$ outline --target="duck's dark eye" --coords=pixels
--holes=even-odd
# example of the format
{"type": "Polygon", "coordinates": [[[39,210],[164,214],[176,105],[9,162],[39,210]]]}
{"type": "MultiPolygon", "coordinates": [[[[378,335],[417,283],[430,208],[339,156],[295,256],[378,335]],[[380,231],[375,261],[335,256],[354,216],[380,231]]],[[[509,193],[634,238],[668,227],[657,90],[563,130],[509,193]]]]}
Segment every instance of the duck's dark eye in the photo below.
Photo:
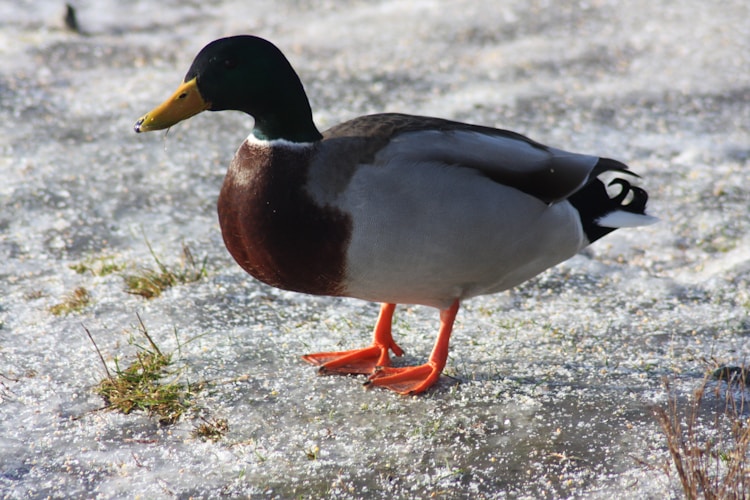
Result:
{"type": "Polygon", "coordinates": [[[232,69],[236,67],[237,65],[237,60],[235,59],[225,59],[224,62],[224,67],[227,69],[232,69]]]}

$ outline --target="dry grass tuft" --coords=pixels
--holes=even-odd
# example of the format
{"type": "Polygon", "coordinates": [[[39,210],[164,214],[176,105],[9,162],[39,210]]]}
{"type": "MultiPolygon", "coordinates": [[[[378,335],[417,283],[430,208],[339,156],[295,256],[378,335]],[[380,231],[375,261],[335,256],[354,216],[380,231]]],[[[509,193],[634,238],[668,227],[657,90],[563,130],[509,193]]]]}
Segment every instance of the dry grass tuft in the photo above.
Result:
{"type": "Polygon", "coordinates": [[[229,427],[227,419],[220,418],[218,419],[210,419],[202,418],[202,422],[193,430],[193,436],[204,440],[218,441],[228,432],[229,427]]]}
{"type": "Polygon", "coordinates": [[[721,381],[712,389],[708,388],[708,376],[683,407],[668,382],[664,382],[668,397],[667,408],[656,407],[656,416],[666,437],[668,449],[686,498],[691,500],[700,498],[711,499],[747,499],[750,495],[750,420],[746,397],[748,376],[746,367],[723,367],[713,372],[713,377],[721,381]],[[713,390],[715,398],[706,398],[707,390],[713,390]],[[723,405],[716,405],[714,401],[723,401],[723,405]]]}
{"type": "Polygon", "coordinates": [[[91,304],[91,297],[88,291],[83,287],[78,287],[69,294],[66,295],[61,302],[50,307],[49,311],[53,314],[59,316],[66,315],[74,312],[78,312],[82,310],[86,307],[91,304]]]}
{"type": "Polygon", "coordinates": [[[160,296],[163,291],[178,284],[184,284],[197,281],[207,276],[206,265],[206,259],[199,265],[195,260],[188,246],[183,244],[182,253],[182,263],[179,269],[171,269],[162,263],[153,250],[147,239],[146,241],[150,252],[157,266],[157,269],[143,268],[136,273],[122,275],[125,281],[127,293],[138,295],[148,299],[160,296]]]}
{"type": "Polygon", "coordinates": [[[125,368],[121,368],[118,359],[115,357],[115,368],[113,372],[109,370],[90,332],[84,328],[95,347],[108,377],[101,381],[95,391],[103,397],[109,408],[127,414],[135,410],[141,410],[158,418],[159,422],[166,425],[175,423],[191,405],[192,390],[189,384],[180,383],[176,381],[164,382],[164,378],[173,374],[169,370],[172,365],[172,355],[163,353],[153,340],[139,316],[139,332],[148,340],[148,347],[139,346],[136,356],[136,360],[125,368]]]}
{"type": "Polygon", "coordinates": [[[125,266],[124,264],[116,262],[114,258],[115,257],[106,256],[90,258],[78,263],[69,265],[69,268],[79,274],[84,274],[89,273],[94,276],[101,277],[124,270],[125,266]]]}

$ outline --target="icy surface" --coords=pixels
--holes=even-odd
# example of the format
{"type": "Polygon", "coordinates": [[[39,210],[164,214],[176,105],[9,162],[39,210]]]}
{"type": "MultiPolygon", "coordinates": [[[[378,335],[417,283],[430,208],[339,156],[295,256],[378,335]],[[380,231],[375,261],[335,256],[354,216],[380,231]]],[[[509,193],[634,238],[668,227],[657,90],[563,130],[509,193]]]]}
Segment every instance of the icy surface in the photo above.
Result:
{"type": "MultiPolygon", "coordinates": [[[[352,2],[306,1],[124,2],[108,0],[75,2],[83,35],[63,29],[63,1],[2,2],[0,19],[0,497],[9,498],[68,497],[180,498],[209,496],[426,498],[679,497],[677,482],[660,470],[668,456],[650,408],[663,402],[662,376],[687,393],[697,386],[712,363],[740,364],[750,356],[750,192],[750,4],[746,1],[484,1],[352,2]],[[432,115],[513,129],[553,146],[622,159],[643,176],[659,225],[615,232],[576,257],[511,292],[468,301],[459,316],[445,378],[426,395],[407,399],[382,390],[363,391],[358,378],[320,377],[297,357],[303,352],[366,345],[378,308],[374,303],[296,295],[271,289],[247,277],[224,250],[215,215],[215,202],[227,163],[253,123],[238,113],[204,113],[164,134],[133,134],[133,121],[173,92],[197,51],[214,37],[250,32],[273,40],[286,53],[304,80],[321,129],[368,112],[395,111],[432,115]],[[205,442],[190,435],[199,419],[186,417],[173,427],[161,427],[144,415],[97,411],[104,403],[91,390],[105,373],[82,327],[90,329],[107,359],[129,357],[137,312],[164,349],[179,350],[187,378],[212,382],[197,400],[207,417],[228,419],[229,431],[220,442],[205,442]],[[198,258],[208,257],[209,276],[200,282],[179,286],[150,301],[124,293],[122,277],[78,274],[68,266],[106,256],[135,265],[153,265],[143,234],[165,262],[175,262],[184,241],[198,258]],[[49,308],[80,285],[89,290],[94,303],[79,313],[55,316],[49,308]]],[[[399,307],[395,327],[408,363],[426,358],[437,331],[437,312],[423,307],[399,307]]]]}

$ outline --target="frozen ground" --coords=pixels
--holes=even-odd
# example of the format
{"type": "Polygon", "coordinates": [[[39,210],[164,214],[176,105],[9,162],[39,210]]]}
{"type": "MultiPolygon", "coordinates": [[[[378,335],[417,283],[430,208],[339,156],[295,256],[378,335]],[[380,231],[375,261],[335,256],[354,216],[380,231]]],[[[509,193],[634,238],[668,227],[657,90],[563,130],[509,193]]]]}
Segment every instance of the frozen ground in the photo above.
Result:
{"type": "MultiPolygon", "coordinates": [[[[422,498],[654,498],[679,497],[678,483],[660,470],[668,455],[650,409],[665,400],[661,377],[669,377],[681,393],[690,393],[714,364],[741,364],[750,356],[750,194],[750,4],[745,1],[464,1],[448,2],[210,1],[75,1],[84,36],[62,29],[63,1],[20,1],[0,5],[0,456],[0,497],[253,497],[422,498]],[[226,165],[252,123],[237,113],[206,113],[163,134],[134,135],[133,121],[173,92],[197,51],[215,37],[246,32],[276,41],[302,75],[321,129],[360,114],[386,110],[435,115],[513,129],[555,146],[623,159],[642,175],[660,225],[612,234],[580,255],[511,292],[467,302],[458,319],[447,375],[428,395],[410,398],[360,388],[361,379],[318,376],[297,357],[304,352],[367,344],[378,306],[360,301],[309,297],[269,289],[245,275],[223,249],[214,206],[226,165]],[[191,437],[197,417],[163,428],[144,415],[97,411],[104,403],[92,390],[105,373],[83,329],[88,327],[106,358],[132,359],[137,312],[162,348],[178,351],[185,378],[212,382],[197,398],[204,416],[228,419],[229,432],[216,444],[191,437]],[[206,280],[173,288],[152,301],[123,293],[122,277],[78,274],[68,266],[107,256],[134,267],[152,265],[143,233],[165,263],[177,262],[183,241],[209,266],[206,280]],[[79,313],[55,316],[49,309],[78,286],[90,290],[94,303],[79,313]]],[[[395,331],[411,362],[426,357],[436,334],[437,311],[419,307],[400,307],[395,331]]]]}

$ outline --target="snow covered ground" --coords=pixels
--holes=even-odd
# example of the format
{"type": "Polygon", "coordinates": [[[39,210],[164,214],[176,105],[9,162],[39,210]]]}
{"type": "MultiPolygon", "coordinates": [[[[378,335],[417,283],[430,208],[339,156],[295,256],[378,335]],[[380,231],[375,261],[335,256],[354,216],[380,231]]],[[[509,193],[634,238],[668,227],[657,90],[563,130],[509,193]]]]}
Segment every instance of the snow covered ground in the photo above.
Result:
{"type": "MultiPolygon", "coordinates": [[[[684,395],[700,385],[708,368],[743,364],[750,355],[750,22],[750,4],[745,1],[399,1],[140,1],[75,1],[82,35],[63,28],[64,2],[21,0],[0,6],[0,497],[185,498],[189,497],[482,498],[679,498],[679,483],[660,469],[669,459],[651,407],[665,403],[664,376],[684,395]],[[366,345],[378,308],[362,301],[303,296],[267,288],[244,274],[223,247],[214,207],[226,165],[253,122],[239,113],[204,113],[164,134],[134,135],[133,122],[176,89],[196,52],[215,37],[249,32],[272,40],[286,53],[306,85],[320,129],[364,113],[390,111],[432,115],[512,129],[552,146],[621,159],[642,175],[658,225],[613,233],[567,262],[512,291],[467,302],[459,315],[445,378],[424,397],[401,397],[382,390],[363,391],[358,378],[320,377],[297,356],[305,352],[366,345]],[[137,313],[162,349],[174,352],[184,379],[209,383],[197,396],[200,415],[188,414],[173,426],[162,426],[142,413],[126,415],[100,410],[104,402],[92,390],[106,374],[84,328],[89,330],[112,368],[114,356],[125,364],[136,355],[137,313]],[[69,266],[104,259],[132,267],[154,265],[145,237],[165,264],[178,262],[183,241],[208,267],[207,279],[175,287],[151,301],[125,293],[121,274],[79,274],[69,266]],[[56,316],[50,309],[79,286],[89,291],[93,303],[79,312],[56,316]],[[227,420],[228,432],[217,443],[192,436],[201,418],[227,420]]],[[[397,310],[396,337],[411,362],[427,357],[437,330],[437,311],[404,305],[397,310]]]]}

